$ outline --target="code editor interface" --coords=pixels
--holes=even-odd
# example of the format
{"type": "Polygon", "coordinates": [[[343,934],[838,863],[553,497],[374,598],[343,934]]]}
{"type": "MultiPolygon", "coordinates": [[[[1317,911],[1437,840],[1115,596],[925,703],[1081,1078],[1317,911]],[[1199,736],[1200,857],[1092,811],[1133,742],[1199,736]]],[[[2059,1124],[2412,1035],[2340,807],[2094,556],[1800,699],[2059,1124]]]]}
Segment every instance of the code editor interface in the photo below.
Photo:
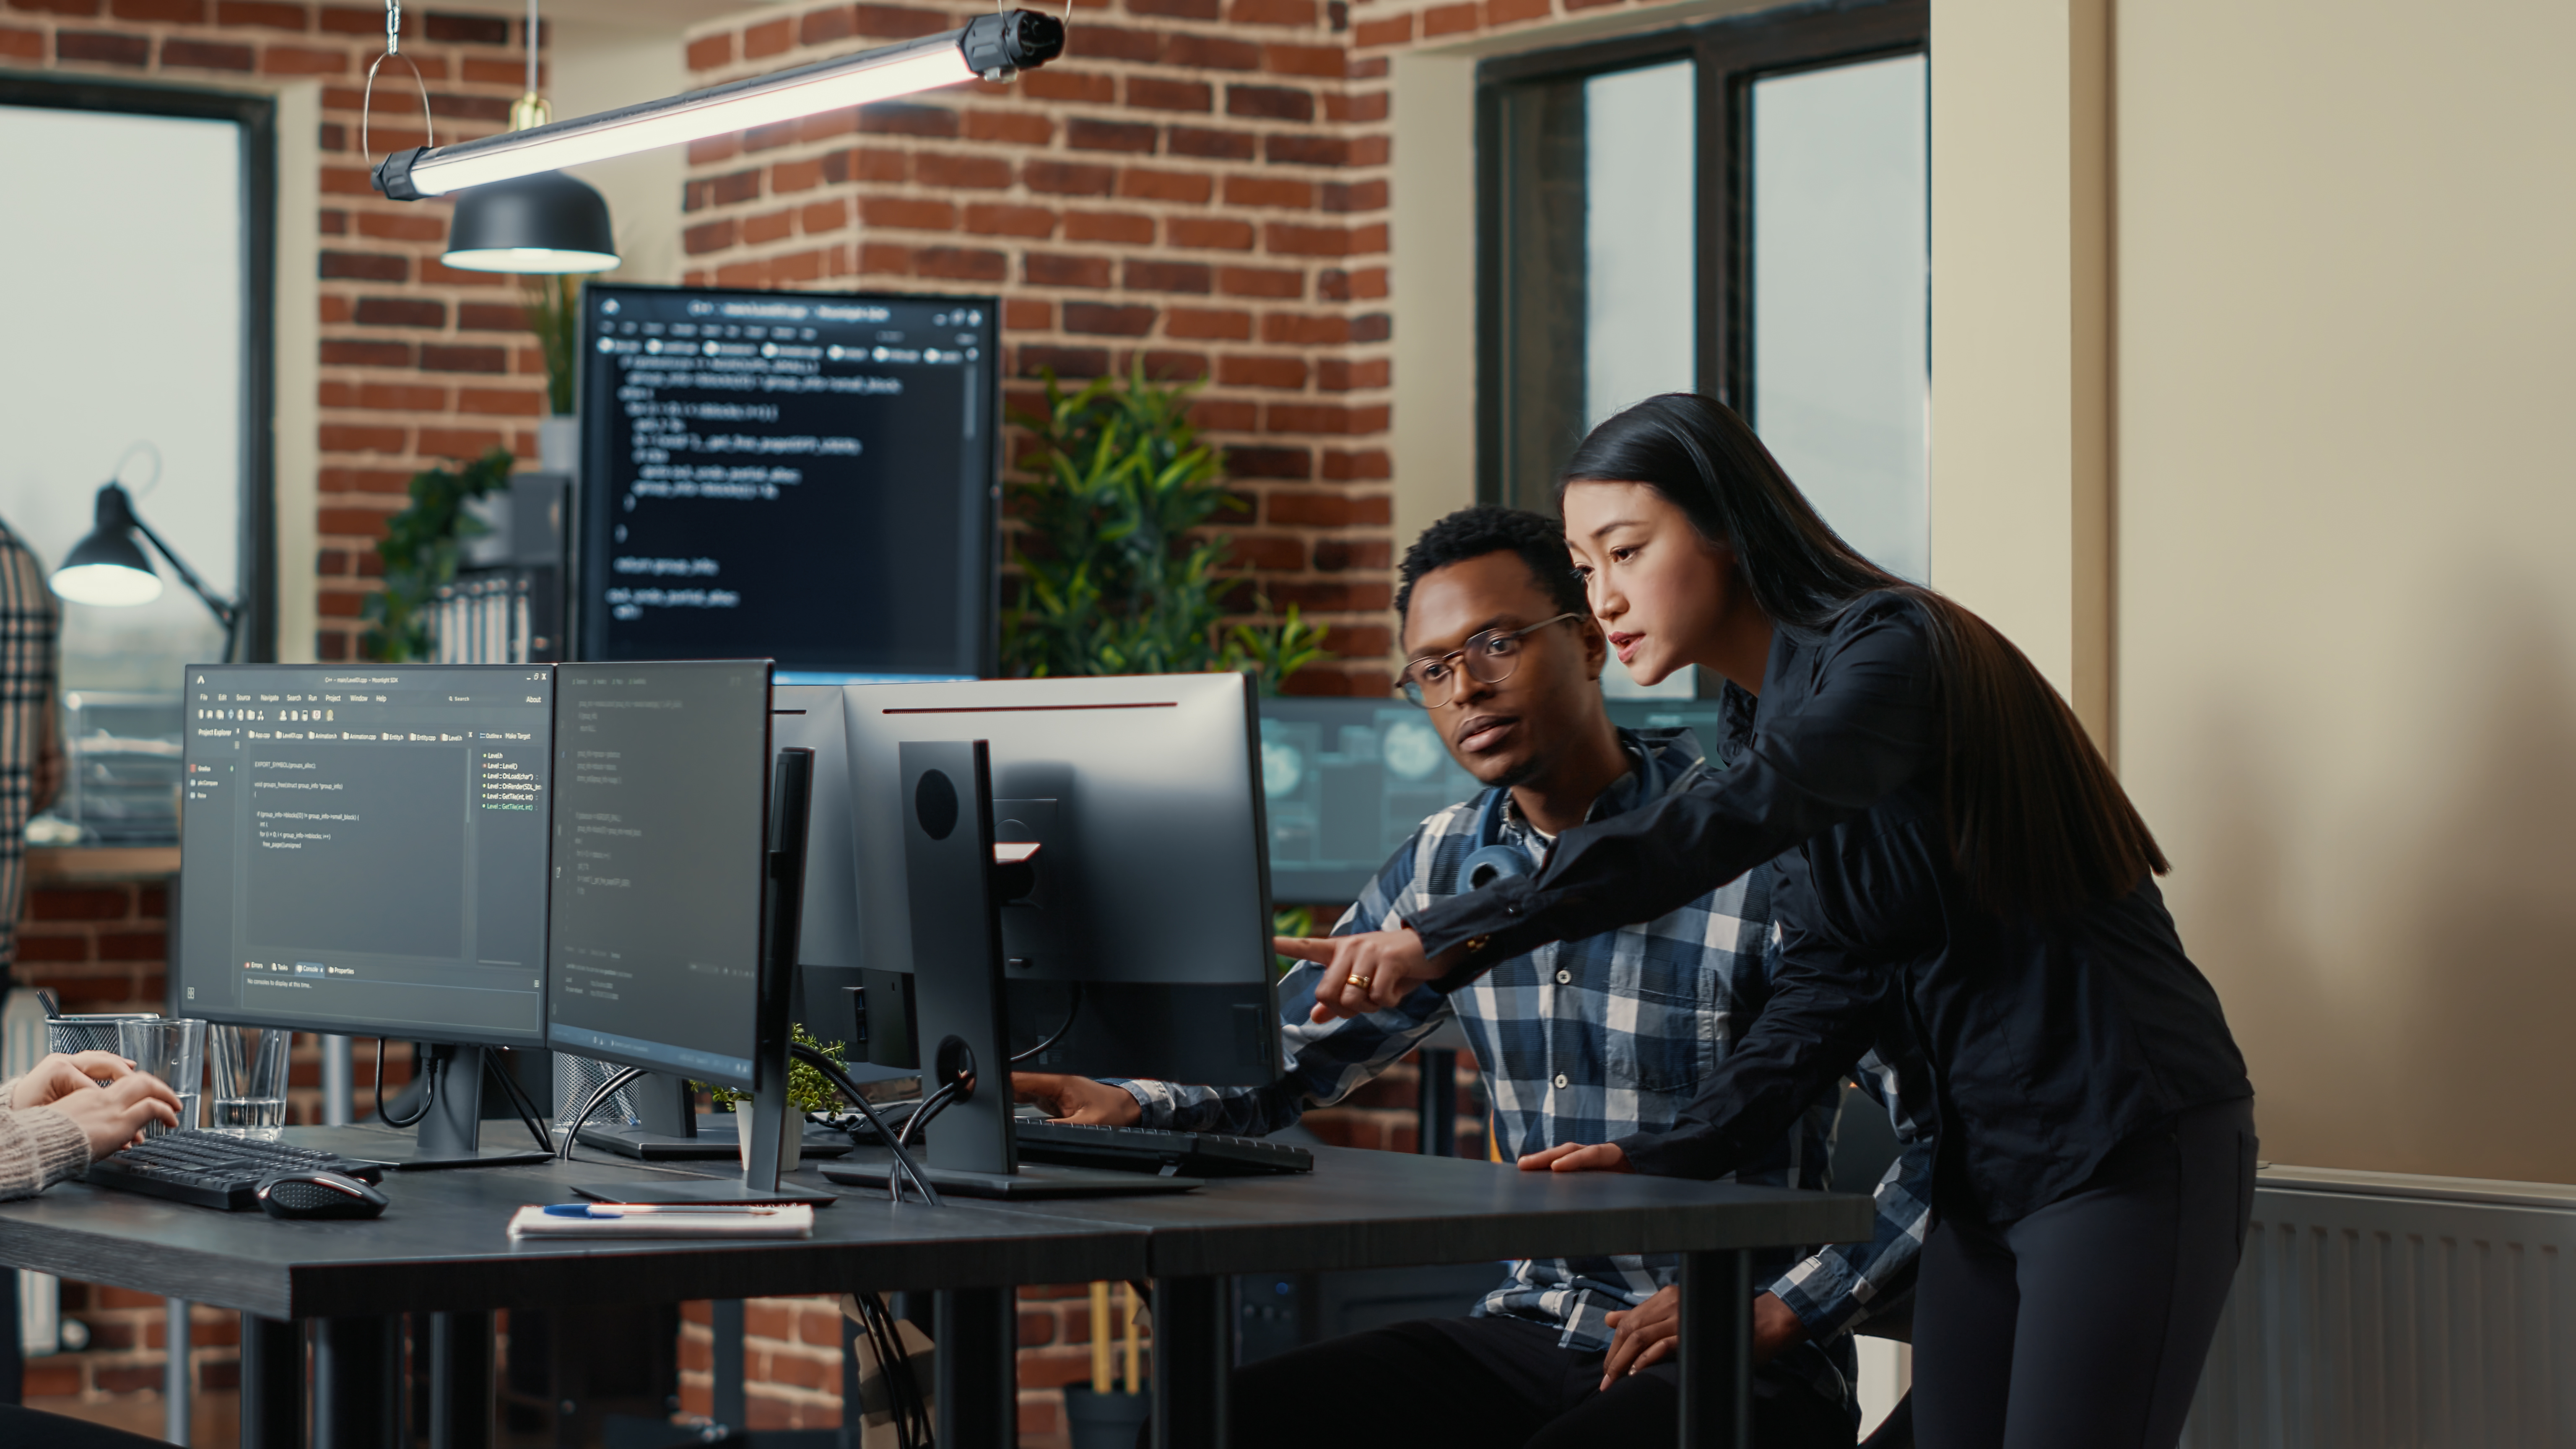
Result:
{"type": "Polygon", "coordinates": [[[548,1045],[558,1050],[663,1069],[729,1085],[749,1085],[755,1045],[766,817],[769,674],[767,662],[566,664],[559,668],[548,1045]]]}
{"type": "Polygon", "coordinates": [[[180,967],[184,1004],[193,1013],[366,1035],[507,1044],[541,1038],[553,697],[552,670],[541,666],[191,666],[186,675],[180,967]]]}

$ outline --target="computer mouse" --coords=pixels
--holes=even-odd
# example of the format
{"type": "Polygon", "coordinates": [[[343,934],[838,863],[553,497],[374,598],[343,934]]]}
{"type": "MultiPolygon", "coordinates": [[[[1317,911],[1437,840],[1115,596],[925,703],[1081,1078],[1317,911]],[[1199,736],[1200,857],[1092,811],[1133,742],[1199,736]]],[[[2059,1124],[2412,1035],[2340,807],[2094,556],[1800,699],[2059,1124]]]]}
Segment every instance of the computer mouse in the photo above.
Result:
{"type": "Polygon", "coordinates": [[[381,1215],[389,1201],[378,1189],[355,1178],[328,1169],[282,1174],[261,1182],[254,1193],[264,1211],[274,1218],[294,1220],[344,1219],[371,1219],[381,1215]]]}

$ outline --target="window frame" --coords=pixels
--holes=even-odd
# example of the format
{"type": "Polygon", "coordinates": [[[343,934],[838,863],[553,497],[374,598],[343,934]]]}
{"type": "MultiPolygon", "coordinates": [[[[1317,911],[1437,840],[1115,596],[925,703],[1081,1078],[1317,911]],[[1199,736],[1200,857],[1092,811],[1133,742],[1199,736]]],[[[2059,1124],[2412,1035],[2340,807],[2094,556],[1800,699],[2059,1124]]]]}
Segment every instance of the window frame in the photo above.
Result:
{"type": "Polygon", "coordinates": [[[278,574],[276,513],[275,384],[276,247],[278,147],[276,98],[263,94],[19,73],[0,75],[0,105],[227,121],[236,124],[241,148],[242,270],[241,439],[238,462],[242,484],[237,531],[238,577],[227,582],[242,609],[237,646],[242,662],[272,662],[277,658],[278,574]]]}
{"type": "Polygon", "coordinates": [[[1516,91],[1685,59],[1694,63],[1697,123],[1694,182],[1700,265],[1695,308],[1695,388],[1750,416],[1756,382],[1752,369],[1750,113],[1753,83],[1760,78],[1929,52],[1929,0],[1808,1],[1666,30],[1485,60],[1476,69],[1476,489],[1479,502],[1533,504],[1511,488],[1519,363],[1509,343],[1520,317],[1507,280],[1513,268],[1515,239],[1507,223],[1525,182],[1511,144],[1508,108],[1516,91]]]}

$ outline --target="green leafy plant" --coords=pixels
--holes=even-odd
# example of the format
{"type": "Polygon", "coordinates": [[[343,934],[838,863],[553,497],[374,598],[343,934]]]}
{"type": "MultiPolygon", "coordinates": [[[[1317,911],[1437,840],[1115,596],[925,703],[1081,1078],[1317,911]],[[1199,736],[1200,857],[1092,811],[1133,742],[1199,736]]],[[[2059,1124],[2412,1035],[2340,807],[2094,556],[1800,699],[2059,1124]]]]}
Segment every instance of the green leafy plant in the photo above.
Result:
{"type": "Polygon", "coordinates": [[[1020,603],[1003,616],[1003,658],[1007,672],[1026,677],[1251,670],[1264,693],[1274,693],[1293,672],[1324,656],[1323,629],[1304,622],[1294,604],[1274,624],[1222,627],[1240,583],[1219,572],[1229,539],[1206,530],[1242,505],[1226,488],[1220,450],[1199,441],[1187,415],[1196,384],[1162,385],[1146,379],[1140,359],[1126,378],[1103,377],[1069,393],[1050,372],[1046,377],[1046,412],[1013,416],[1036,437],[1035,480],[1013,485],[1012,498],[1024,526],[1013,552],[1022,572],[1020,603]]]}
{"type": "Polygon", "coordinates": [[[547,373],[549,410],[556,416],[569,416],[576,412],[575,383],[580,328],[582,280],[577,274],[523,276],[522,291],[526,322],[538,342],[547,373]]]}
{"type": "MultiPolygon", "coordinates": [[[[831,1110],[840,1102],[840,1095],[820,1070],[801,1060],[790,1058],[787,1103],[798,1114],[831,1110]]],[[[846,1044],[839,1042],[825,1044],[810,1034],[801,1023],[790,1027],[794,1043],[814,1048],[837,1067],[846,1070],[846,1044]]],[[[692,1087],[709,1091],[712,1103],[718,1110],[733,1111],[751,1095],[747,1092],[692,1081],[692,1087]]]]}
{"type": "Polygon", "coordinates": [[[367,658],[388,662],[414,662],[426,658],[432,647],[427,614],[439,588],[455,579],[464,540],[489,530],[465,508],[469,502],[508,488],[514,462],[512,453],[496,447],[479,459],[458,467],[424,470],[409,480],[409,506],[389,518],[387,535],[376,547],[383,564],[383,591],[366,597],[362,616],[369,624],[360,641],[367,658]]]}

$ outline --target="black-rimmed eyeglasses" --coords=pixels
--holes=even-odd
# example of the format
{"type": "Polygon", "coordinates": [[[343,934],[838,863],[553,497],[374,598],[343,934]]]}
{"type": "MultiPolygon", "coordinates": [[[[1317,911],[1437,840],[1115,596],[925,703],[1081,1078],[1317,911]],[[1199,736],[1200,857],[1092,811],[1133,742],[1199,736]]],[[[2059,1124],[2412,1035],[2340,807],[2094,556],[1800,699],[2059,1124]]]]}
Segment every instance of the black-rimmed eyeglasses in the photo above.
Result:
{"type": "Polygon", "coordinates": [[[1583,618],[1581,613],[1567,612],[1517,630],[1488,629],[1470,637],[1460,649],[1412,660],[1406,665],[1396,691],[1411,704],[1428,709],[1446,704],[1457,690],[1459,673],[1486,685],[1500,684],[1514,672],[1523,651],[1522,638],[1556,623],[1583,618]]]}

